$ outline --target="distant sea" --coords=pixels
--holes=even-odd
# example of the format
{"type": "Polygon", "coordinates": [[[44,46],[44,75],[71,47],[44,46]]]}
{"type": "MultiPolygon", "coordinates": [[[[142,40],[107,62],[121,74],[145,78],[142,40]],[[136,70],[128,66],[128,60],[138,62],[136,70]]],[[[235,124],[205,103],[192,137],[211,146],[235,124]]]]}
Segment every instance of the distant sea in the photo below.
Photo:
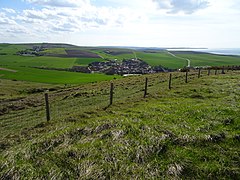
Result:
{"type": "Polygon", "coordinates": [[[227,55],[239,55],[240,57],[240,48],[226,48],[216,49],[218,48],[214,49],[189,49],[185,48],[187,49],[167,49],[170,51],[191,51],[204,52],[216,54],[227,55]]]}

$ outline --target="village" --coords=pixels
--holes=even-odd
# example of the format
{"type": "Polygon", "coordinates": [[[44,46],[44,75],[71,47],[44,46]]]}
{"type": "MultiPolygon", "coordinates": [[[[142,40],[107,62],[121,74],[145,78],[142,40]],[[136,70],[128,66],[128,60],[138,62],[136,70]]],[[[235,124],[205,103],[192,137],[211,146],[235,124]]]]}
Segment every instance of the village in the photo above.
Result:
{"type": "Polygon", "coordinates": [[[108,75],[119,74],[117,75],[134,74],[148,74],[160,72],[166,72],[170,71],[166,68],[164,68],[161,66],[152,67],[142,60],[140,59],[130,59],[128,60],[124,60],[120,61],[114,60],[109,60],[105,62],[94,62],[90,63],[87,67],[77,66],[73,66],[72,70],[76,72],[93,73],[104,73],[108,75]]]}
{"type": "Polygon", "coordinates": [[[43,56],[44,54],[40,52],[43,52],[46,48],[43,46],[34,46],[30,49],[28,49],[22,50],[18,52],[17,51],[17,55],[24,56],[43,56]]]}

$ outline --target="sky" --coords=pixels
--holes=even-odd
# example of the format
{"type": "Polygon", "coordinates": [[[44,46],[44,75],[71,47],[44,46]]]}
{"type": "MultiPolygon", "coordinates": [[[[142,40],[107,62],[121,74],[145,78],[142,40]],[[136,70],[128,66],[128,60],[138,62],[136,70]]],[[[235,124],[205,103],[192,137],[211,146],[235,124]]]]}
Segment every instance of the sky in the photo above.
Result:
{"type": "Polygon", "coordinates": [[[0,42],[5,43],[22,43],[47,42],[51,43],[55,42],[72,44],[84,46],[127,46],[150,47],[186,47],[197,48],[201,47],[208,48],[240,48],[240,0],[0,0],[0,42]]]}

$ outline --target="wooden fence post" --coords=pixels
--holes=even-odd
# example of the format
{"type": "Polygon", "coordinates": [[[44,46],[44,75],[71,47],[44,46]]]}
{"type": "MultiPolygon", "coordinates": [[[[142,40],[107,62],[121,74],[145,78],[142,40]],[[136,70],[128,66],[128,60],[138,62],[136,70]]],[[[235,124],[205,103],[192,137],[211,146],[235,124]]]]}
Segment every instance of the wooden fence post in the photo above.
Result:
{"type": "Polygon", "coordinates": [[[112,82],[110,85],[110,105],[114,104],[113,103],[113,87],[114,89],[113,84],[112,82]]]}
{"type": "Polygon", "coordinates": [[[200,78],[201,73],[201,69],[199,67],[198,74],[198,78],[200,78]]]}
{"type": "Polygon", "coordinates": [[[145,81],[145,85],[144,94],[144,98],[146,98],[147,94],[148,82],[148,78],[146,78],[145,81]]]}
{"type": "Polygon", "coordinates": [[[210,69],[208,69],[208,77],[210,74],[210,69]]]}
{"type": "Polygon", "coordinates": [[[222,74],[225,74],[224,67],[223,65],[222,70],[222,74]]]}
{"type": "Polygon", "coordinates": [[[45,95],[45,99],[46,109],[46,115],[47,121],[50,121],[50,110],[49,105],[48,94],[46,91],[45,95]]]}
{"type": "Polygon", "coordinates": [[[215,69],[215,75],[217,75],[217,71],[219,70],[215,69]]]}
{"type": "Polygon", "coordinates": [[[172,74],[170,72],[169,81],[169,89],[171,89],[171,84],[172,78],[172,74]]]}
{"type": "Polygon", "coordinates": [[[188,71],[186,71],[185,82],[186,83],[188,83],[188,71]]]}

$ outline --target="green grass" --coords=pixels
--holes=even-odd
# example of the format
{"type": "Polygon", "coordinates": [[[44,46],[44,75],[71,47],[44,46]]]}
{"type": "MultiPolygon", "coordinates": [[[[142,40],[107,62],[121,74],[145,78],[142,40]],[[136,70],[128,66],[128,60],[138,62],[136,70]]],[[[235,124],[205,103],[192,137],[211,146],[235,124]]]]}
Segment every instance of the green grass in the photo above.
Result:
{"type": "Polygon", "coordinates": [[[10,55],[8,56],[2,56],[0,62],[0,66],[2,67],[6,66],[7,67],[39,67],[58,68],[69,68],[73,66],[76,60],[76,58],[69,58],[51,57],[44,56],[36,57],[27,57],[14,55],[10,55]]]}
{"type": "Polygon", "coordinates": [[[68,85],[66,86],[57,84],[57,85],[41,83],[32,82],[24,81],[19,81],[4,79],[0,79],[0,90],[1,88],[0,97],[0,101],[2,100],[11,99],[15,99],[25,97],[32,93],[43,92],[48,89],[53,90],[55,90],[69,87],[74,85],[68,85]]]}
{"type": "Polygon", "coordinates": [[[17,53],[18,51],[27,49],[28,48],[30,47],[26,45],[22,45],[6,44],[0,44],[0,52],[3,53],[7,53],[8,55],[12,55],[17,53]]]}
{"type": "Polygon", "coordinates": [[[205,54],[180,54],[176,56],[178,56],[190,59],[191,61],[191,66],[217,66],[240,65],[240,55],[239,57],[235,56],[225,56],[221,55],[205,54]]]}
{"type": "Polygon", "coordinates": [[[99,62],[106,61],[101,58],[76,58],[75,63],[73,64],[77,65],[81,65],[86,66],[91,63],[93,62],[97,62],[95,61],[99,62]]]}
{"type": "Polygon", "coordinates": [[[181,68],[187,65],[187,64],[186,60],[179,59],[168,54],[167,52],[163,51],[161,52],[152,53],[136,52],[137,57],[143,60],[152,66],[156,66],[160,65],[164,67],[173,68],[181,68]]]}
{"type": "Polygon", "coordinates": [[[44,51],[40,53],[45,53],[55,55],[66,55],[67,54],[65,50],[65,48],[54,48],[45,50],[44,51]]]}
{"type": "MultiPolygon", "coordinates": [[[[113,55],[111,54],[105,53],[103,49],[99,48],[99,50],[92,50],[92,52],[99,54],[101,57],[111,60],[117,59],[121,61],[121,60],[126,59],[130,59],[135,58],[134,54],[130,50],[124,49],[117,49],[119,48],[114,49],[110,49],[112,51],[117,52],[121,51],[120,52],[124,51],[125,52],[129,52],[127,53],[117,55],[113,55]]],[[[108,49],[110,48],[106,48],[108,49]]]]}
{"type": "Polygon", "coordinates": [[[27,81],[44,83],[59,84],[78,84],[87,83],[106,80],[111,80],[111,79],[119,77],[120,76],[110,76],[102,74],[93,74],[79,73],[63,71],[51,70],[47,70],[34,68],[16,67],[11,68],[15,70],[18,72],[0,71],[1,78],[6,79],[11,79],[23,81],[27,81]]]}
{"type": "Polygon", "coordinates": [[[43,94],[30,94],[24,99],[12,101],[15,107],[24,107],[24,109],[16,111],[7,102],[3,102],[0,107],[10,109],[0,117],[0,176],[3,180],[7,178],[48,179],[54,178],[61,179],[189,179],[237,179],[240,175],[240,154],[239,145],[240,125],[240,109],[239,72],[227,72],[227,74],[207,76],[205,72],[198,80],[196,72],[191,72],[189,83],[184,83],[184,73],[173,73],[172,89],[168,90],[168,74],[162,74],[148,75],[149,82],[147,99],[143,97],[144,80],[146,76],[131,77],[114,80],[114,104],[106,109],[109,102],[109,82],[88,84],[77,87],[59,90],[49,93],[51,116],[51,121],[47,123],[45,119],[45,114],[43,94]]]}

